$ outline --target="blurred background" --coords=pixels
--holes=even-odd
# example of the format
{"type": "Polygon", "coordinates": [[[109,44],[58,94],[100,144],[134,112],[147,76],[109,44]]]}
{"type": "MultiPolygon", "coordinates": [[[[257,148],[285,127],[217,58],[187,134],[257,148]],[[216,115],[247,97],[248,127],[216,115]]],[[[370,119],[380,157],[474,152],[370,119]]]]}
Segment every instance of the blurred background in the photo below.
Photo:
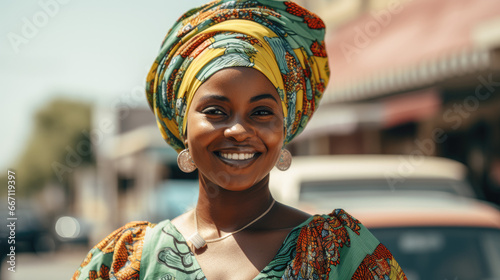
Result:
{"type": "MultiPolygon", "coordinates": [[[[491,0],[315,0],[297,2],[320,15],[327,24],[327,43],[332,77],[320,107],[304,132],[287,147],[295,157],[292,167],[320,172],[313,177],[294,171],[272,174],[271,178],[288,178],[290,182],[271,185],[273,192],[279,200],[312,213],[326,212],[341,206],[379,234],[392,252],[400,251],[401,264],[411,279],[500,279],[500,272],[490,264],[500,262],[500,56],[500,2],[491,0]],[[426,263],[435,263],[428,254],[438,252],[460,255],[454,245],[469,239],[478,261],[476,270],[458,271],[461,259],[444,269],[425,275],[426,263]],[[458,229],[463,235],[466,227],[471,235],[457,236],[458,229]],[[493,248],[487,252],[476,248],[493,248]]],[[[95,1],[58,0],[20,1],[7,0],[0,3],[0,84],[2,88],[0,118],[3,132],[0,162],[3,171],[0,181],[7,186],[7,170],[16,171],[16,273],[8,272],[5,258],[1,264],[1,279],[26,279],[35,275],[40,279],[69,279],[91,247],[112,231],[131,220],[147,220],[154,222],[177,216],[195,203],[197,198],[197,174],[184,174],[176,167],[176,152],[164,143],[145,100],[144,81],[163,38],[175,20],[185,11],[206,1],[95,1]]],[[[0,229],[1,257],[6,257],[8,231],[0,229]]],[[[7,224],[7,191],[5,187],[0,203],[2,218],[7,224]]]]}

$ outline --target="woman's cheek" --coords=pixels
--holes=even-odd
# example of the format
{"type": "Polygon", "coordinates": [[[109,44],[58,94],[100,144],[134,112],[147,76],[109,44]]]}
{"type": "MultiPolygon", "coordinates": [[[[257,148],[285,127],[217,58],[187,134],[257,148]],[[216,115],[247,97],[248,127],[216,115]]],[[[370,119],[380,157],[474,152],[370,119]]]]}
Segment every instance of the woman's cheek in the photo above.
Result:
{"type": "Polygon", "coordinates": [[[267,142],[280,145],[284,141],[285,133],[284,127],[283,125],[283,121],[284,120],[276,119],[272,121],[262,129],[261,128],[262,133],[261,134],[263,139],[267,139],[267,142]]]}
{"type": "MultiPolygon", "coordinates": [[[[188,128],[190,125],[192,129],[190,130],[194,135],[192,136],[196,136],[199,137],[200,135],[204,135],[208,134],[213,133],[216,128],[214,126],[210,121],[206,119],[207,118],[199,115],[196,117],[192,118],[190,123],[188,123],[188,128]]],[[[189,138],[189,133],[188,136],[189,138]]]]}

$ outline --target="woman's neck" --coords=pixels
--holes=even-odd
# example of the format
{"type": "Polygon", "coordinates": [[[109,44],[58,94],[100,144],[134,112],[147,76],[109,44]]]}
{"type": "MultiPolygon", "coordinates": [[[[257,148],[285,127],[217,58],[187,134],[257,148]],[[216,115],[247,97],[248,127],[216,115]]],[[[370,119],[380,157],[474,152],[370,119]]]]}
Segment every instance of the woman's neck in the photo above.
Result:
{"type": "Polygon", "coordinates": [[[209,233],[217,231],[219,236],[222,233],[232,232],[245,226],[268,209],[273,200],[272,196],[269,190],[269,175],[255,185],[244,191],[229,191],[210,182],[200,175],[200,192],[198,202],[195,210],[198,218],[198,231],[213,235],[209,233]]]}

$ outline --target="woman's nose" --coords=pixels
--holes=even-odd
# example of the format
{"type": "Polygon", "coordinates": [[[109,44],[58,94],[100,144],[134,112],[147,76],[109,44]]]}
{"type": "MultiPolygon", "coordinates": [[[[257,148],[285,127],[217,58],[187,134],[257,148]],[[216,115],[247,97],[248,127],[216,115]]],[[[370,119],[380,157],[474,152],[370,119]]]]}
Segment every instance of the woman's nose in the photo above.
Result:
{"type": "Polygon", "coordinates": [[[253,136],[254,132],[253,128],[249,125],[244,123],[244,122],[237,120],[235,120],[232,124],[225,129],[224,133],[225,137],[234,139],[236,141],[241,142],[253,136]]]}

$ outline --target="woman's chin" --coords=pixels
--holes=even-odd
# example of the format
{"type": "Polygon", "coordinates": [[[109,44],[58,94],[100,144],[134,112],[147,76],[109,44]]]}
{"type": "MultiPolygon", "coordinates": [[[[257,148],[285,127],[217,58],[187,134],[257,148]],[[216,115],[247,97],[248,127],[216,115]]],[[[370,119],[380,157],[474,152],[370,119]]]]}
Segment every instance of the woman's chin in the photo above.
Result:
{"type": "Polygon", "coordinates": [[[228,191],[239,192],[245,191],[257,185],[258,181],[254,180],[247,180],[249,181],[238,179],[233,179],[235,180],[230,180],[226,182],[219,184],[218,185],[223,189],[228,191]]]}
{"type": "Polygon", "coordinates": [[[258,186],[266,185],[266,182],[268,182],[268,172],[262,176],[247,176],[240,174],[234,174],[230,175],[229,173],[222,172],[218,178],[210,178],[210,176],[203,176],[206,178],[202,181],[208,182],[207,186],[211,185],[215,185],[224,190],[234,192],[241,192],[249,190],[253,188],[258,188],[258,186]]]}

